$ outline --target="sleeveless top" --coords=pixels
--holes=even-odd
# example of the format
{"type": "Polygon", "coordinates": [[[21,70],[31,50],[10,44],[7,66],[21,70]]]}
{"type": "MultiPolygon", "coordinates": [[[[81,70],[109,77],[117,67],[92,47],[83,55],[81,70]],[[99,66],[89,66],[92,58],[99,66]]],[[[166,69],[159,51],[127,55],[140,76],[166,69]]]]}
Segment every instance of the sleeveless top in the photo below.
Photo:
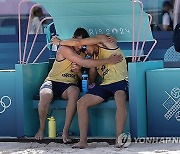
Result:
{"type": "Polygon", "coordinates": [[[98,56],[94,57],[94,59],[102,59],[109,58],[109,56],[115,53],[120,54],[123,56],[123,60],[119,63],[115,64],[106,64],[99,67],[97,67],[97,71],[100,76],[101,76],[103,80],[101,84],[101,85],[105,85],[113,83],[124,80],[128,80],[128,76],[126,60],[120,48],[119,47],[115,49],[107,49],[100,47],[98,56]]]}
{"type": "MultiPolygon", "coordinates": [[[[72,72],[71,67],[72,62],[67,59],[64,59],[60,61],[55,60],[53,66],[48,75],[46,79],[44,80],[47,81],[53,81],[67,83],[77,84],[78,80],[78,75],[76,73],[72,72]]],[[[79,54],[83,57],[85,56],[84,53],[79,54]]]]}

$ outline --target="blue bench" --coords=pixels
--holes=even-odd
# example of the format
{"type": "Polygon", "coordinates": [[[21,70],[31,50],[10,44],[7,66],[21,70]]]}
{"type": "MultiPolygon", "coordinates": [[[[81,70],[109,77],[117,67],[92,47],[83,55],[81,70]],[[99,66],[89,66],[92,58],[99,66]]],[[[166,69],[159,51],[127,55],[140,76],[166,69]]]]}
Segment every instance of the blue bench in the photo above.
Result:
{"type": "MultiPolygon", "coordinates": [[[[48,63],[37,63],[35,64],[27,64],[23,65],[17,64],[15,67],[15,97],[16,104],[17,136],[19,137],[26,136],[33,137],[36,133],[39,127],[38,109],[37,109],[39,100],[33,98],[39,93],[39,88],[44,81],[48,73],[48,63]]],[[[146,70],[150,70],[163,67],[163,62],[147,62],[145,63],[129,63],[128,69],[129,75],[129,100],[127,104],[127,109],[128,113],[125,127],[125,131],[130,131],[133,137],[144,137],[147,135],[146,108],[146,83],[145,74],[146,70]]],[[[116,105],[114,99],[109,99],[108,101],[101,104],[93,107],[89,109],[90,119],[90,123],[88,135],[90,136],[109,137],[115,137],[115,123],[114,116],[115,118],[116,105]]],[[[63,100],[55,100],[51,103],[50,108],[51,114],[56,118],[57,126],[57,132],[61,132],[63,128],[64,124],[65,116],[65,109],[67,104],[67,100],[63,100]]],[[[70,130],[71,133],[76,136],[79,136],[78,119],[76,114],[72,122],[70,130]]],[[[46,126],[46,130],[45,134],[47,135],[47,123],[46,126]]]]}
{"type": "MultiPolygon", "coordinates": [[[[114,137],[115,135],[115,122],[114,120],[116,108],[116,104],[114,98],[110,98],[107,102],[104,102],[98,105],[91,107],[89,112],[90,116],[90,129],[89,136],[114,137]],[[108,130],[102,129],[106,127],[106,128],[108,130]]],[[[146,122],[142,122],[140,119],[142,119],[142,117],[138,115],[141,114],[140,112],[136,113],[137,111],[133,109],[135,105],[137,105],[134,101],[140,98],[133,98],[138,92],[139,91],[135,92],[134,86],[131,89],[132,96],[131,107],[131,111],[134,114],[130,115],[131,117],[132,118],[137,116],[137,119],[135,119],[139,122],[137,124],[136,121],[132,121],[133,123],[132,129],[135,131],[135,136],[139,134],[146,134],[146,131],[141,131],[147,127],[145,126],[146,122]],[[142,130],[139,129],[143,126],[142,130]]],[[[67,100],[57,99],[58,100],[53,100],[50,105],[50,113],[55,112],[53,116],[58,117],[59,114],[60,116],[60,111],[64,110],[62,115],[64,119],[65,118],[64,113],[65,115],[65,109],[67,105],[67,100]]],[[[140,108],[137,108],[137,110],[142,110],[142,115],[146,114],[146,111],[142,109],[146,108],[145,107],[144,101],[145,103],[145,98],[146,96],[144,94],[146,89],[142,88],[144,92],[137,95],[141,95],[138,97],[143,97],[143,100],[140,108]]],[[[141,82],[138,78],[139,81],[136,80],[135,76],[137,72],[135,74],[130,77],[134,77],[130,80],[132,81],[130,86],[132,87],[131,85],[135,85],[134,83],[142,84],[144,88],[145,81],[145,77],[141,82]]],[[[79,130],[77,126],[77,116],[75,116],[75,123],[71,130],[75,135],[79,135],[79,130]]],[[[130,124],[129,115],[128,113],[124,132],[125,131],[130,131],[130,124]]],[[[39,99],[33,99],[33,109],[37,109],[38,105],[39,99]]],[[[53,63],[53,59],[49,60],[48,70],[52,69],[51,68],[53,63]]],[[[129,114],[129,102],[130,101],[127,101],[127,110],[129,114]]],[[[128,57],[129,58],[126,58],[127,62],[128,62],[132,59],[128,57]]],[[[60,125],[63,125],[63,121],[61,118],[60,125]]],[[[144,74],[146,66],[145,64],[145,66],[142,72],[144,74]]],[[[143,121],[145,121],[146,117],[144,115],[143,121]]],[[[43,78],[41,78],[41,83],[43,83],[43,78]]],[[[133,67],[131,72],[135,70],[133,67]]],[[[80,97],[83,95],[81,92],[80,97]]],[[[148,66],[152,64],[150,63],[151,64],[147,64],[148,66]]],[[[61,128],[63,127],[59,128],[57,129],[63,129],[61,128]]],[[[153,63],[152,66],[154,65],[153,63]]],[[[137,88],[140,86],[136,87],[137,88]]],[[[141,135],[144,136],[146,135],[141,135]]]]}
{"type": "MultiPolygon", "coordinates": [[[[91,107],[89,112],[90,116],[90,123],[89,132],[89,136],[95,136],[110,137],[115,136],[115,120],[114,120],[116,105],[115,101],[113,97],[112,97],[106,102],[104,102],[98,105],[91,107]],[[101,126],[110,127],[107,125],[111,125],[113,127],[107,128],[108,132],[105,130],[100,132],[98,131],[102,128],[97,128],[97,129],[93,126],[97,126],[99,124],[101,126]],[[96,115],[101,113],[102,117],[98,119],[98,118],[94,116],[98,116],[96,115]]],[[[59,98],[52,101],[49,108],[50,112],[50,114],[54,116],[57,119],[55,120],[59,120],[58,115],[65,116],[65,111],[67,104],[67,100],[64,100],[59,98]],[[61,113],[59,112],[63,112],[63,114],[61,113]]],[[[70,130],[72,134],[77,135],[79,135],[79,131],[77,125],[78,125],[77,120],[77,114],[74,119],[75,123],[77,123],[72,126],[71,130],[70,130]]],[[[34,98],[33,96],[33,109],[37,110],[39,101],[39,96],[35,96],[34,98]]],[[[62,126],[64,125],[64,119],[62,119],[57,123],[60,123],[61,127],[61,128],[57,128],[58,131],[62,131],[62,126]]],[[[48,72],[51,68],[53,63],[53,59],[50,59],[48,67],[46,72],[48,72]]],[[[125,131],[129,131],[129,118],[128,118],[125,131]]],[[[42,84],[44,80],[44,74],[43,77],[40,78],[41,82],[42,84]]],[[[79,97],[83,97],[83,93],[81,92],[79,97]]],[[[128,104],[127,107],[128,109],[128,104]]],[[[47,131],[46,134],[47,136],[47,131]]]]}
{"type": "MultiPolygon", "coordinates": [[[[54,100],[53,100],[50,105],[50,108],[53,109],[65,109],[67,105],[67,100],[63,100],[63,99],[58,98],[54,100]]],[[[116,108],[115,101],[114,103],[114,98],[112,97],[106,102],[105,102],[91,108],[116,108]]],[[[40,95],[36,95],[33,99],[33,108],[38,108],[39,96],[40,95]]],[[[51,70],[53,63],[55,59],[54,58],[50,58],[49,60],[48,69],[48,73],[51,70]]],[[[83,96],[83,95],[82,91],[79,96],[79,98],[83,96]]],[[[43,83],[44,79],[43,81],[43,77],[41,82],[43,83]]]]}

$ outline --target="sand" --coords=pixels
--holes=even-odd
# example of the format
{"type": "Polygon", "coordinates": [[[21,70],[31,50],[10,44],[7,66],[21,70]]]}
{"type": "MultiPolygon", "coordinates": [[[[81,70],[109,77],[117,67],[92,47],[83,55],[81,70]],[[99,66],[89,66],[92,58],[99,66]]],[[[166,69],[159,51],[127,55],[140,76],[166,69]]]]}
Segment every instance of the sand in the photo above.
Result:
{"type": "Polygon", "coordinates": [[[67,145],[58,143],[51,142],[48,144],[32,142],[25,143],[15,142],[0,142],[0,154],[10,154],[8,153],[17,154],[67,154],[116,154],[180,154],[180,143],[131,143],[131,145],[127,148],[120,149],[116,148],[115,149],[113,145],[109,145],[109,144],[105,142],[101,142],[97,143],[98,142],[88,143],[89,147],[85,149],[72,149],[72,144],[67,145]]]}

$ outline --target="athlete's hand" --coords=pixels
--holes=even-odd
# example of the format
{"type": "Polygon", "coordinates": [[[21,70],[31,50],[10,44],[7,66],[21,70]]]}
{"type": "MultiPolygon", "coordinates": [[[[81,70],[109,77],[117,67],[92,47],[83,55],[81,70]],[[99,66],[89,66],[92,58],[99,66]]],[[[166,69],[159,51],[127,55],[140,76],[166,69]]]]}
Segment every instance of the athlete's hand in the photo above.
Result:
{"type": "Polygon", "coordinates": [[[92,83],[88,85],[88,89],[92,89],[96,84],[94,83],[92,83]]]}
{"type": "Polygon", "coordinates": [[[51,40],[51,42],[55,45],[59,45],[59,44],[61,40],[55,36],[53,36],[51,40]]]}
{"type": "Polygon", "coordinates": [[[111,64],[115,64],[121,62],[123,60],[123,56],[120,54],[112,54],[109,58],[111,64]]]}
{"type": "Polygon", "coordinates": [[[116,37],[107,35],[106,34],[107,38],[107,42],[113,43],[117,43],[117,41],[116,37]]]}
{"type": "Polygon", "coordinates": [[[71,68],[72,72],[77,73],[79,73],[81,70],[81,66],[80,66],[76,63],[73,62],[71,65],[71,68]]]}

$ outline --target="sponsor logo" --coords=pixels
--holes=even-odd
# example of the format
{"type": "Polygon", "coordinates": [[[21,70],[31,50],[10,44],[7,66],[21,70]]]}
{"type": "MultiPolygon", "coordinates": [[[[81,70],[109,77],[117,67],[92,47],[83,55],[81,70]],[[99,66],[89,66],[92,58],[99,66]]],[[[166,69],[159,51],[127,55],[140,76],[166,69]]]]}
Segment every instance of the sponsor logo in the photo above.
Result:
{"type": "Polygon", "coordinates": [[[76,77],[76,75],[72,74],[66,73],[61,75],[64,77],[66,77],[75,79],[76,77]]]}
{"type": "MultiPolygon", "coordinates": [[[[105,75],[107,75],[110,70],[111,69],[106,68],[105,64],[104,66],[103,64],[100,69],[102,72],[102,79],[104,79],[105,75]]],[[[99,70],[99,68],[96,69],[99,70]]]]}
{"type": "Polygon", "coordinates": [[[180,111],[178,111],[180,108],[180,88],[176,87],[172,89],[170,93],[169,94],[166,90],[165,93],[166,93],[168,97],[164,102],[162,105],[163,105],[163,106],[167,111],[164,115],[164,117],[168,120],[170,120],[174,115],[176,119],[176,120],[180,122],[180,111]]]}
{"type": "Polygon", "coordinates": [[[131,33],[129,29],[120,27],[118,28],[119,27],[114,28],[116,27],[112,28],[102,29],[101,28],[97,29],[99,28],[95,29],[90,29],[88,30],[91,37],[92,36],[99,34],[114,35],[130,35],[131,33]]]}
{"type": "Polygon", "coordinates": [[[8,107],[9,108],[11,105],[11,100],[9,96],[3,96],[0,100],[0,114],[4,113],[8,107]]]}

